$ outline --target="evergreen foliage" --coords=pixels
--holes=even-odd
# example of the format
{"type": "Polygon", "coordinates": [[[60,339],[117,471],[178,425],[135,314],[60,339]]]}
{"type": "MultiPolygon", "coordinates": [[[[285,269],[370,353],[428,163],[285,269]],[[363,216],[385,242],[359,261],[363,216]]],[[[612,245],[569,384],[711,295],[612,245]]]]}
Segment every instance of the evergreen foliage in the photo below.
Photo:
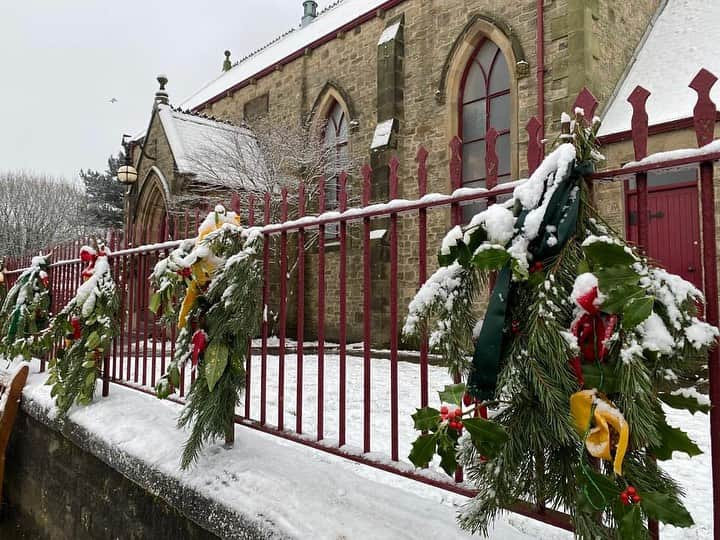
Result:
{"type": "Polygon", "coordinates": [[[157,264],[151,280],[155,292],[150,306],[157,313],[162,309],[164,318],[169,324],[177,323],[180,329],[176,341],[175,356],[157,386],[157,395],[165,399],[179,386],[182,366],[190,362],[197,375],[187,397],[187,403],[179,419],[178,426],[191,429],[184,448],[181,466],[186,468],[196,461],[204,445],[218,437],[225,437],[227,443],[233,439],[235,409],[239,400],[239,393],[245,385],[245,363],[247,359],[249,341],[257,334],[262,310],[260,293],[262,277],[255,255],[254,238],[247,239],[236,215],[218,206],[201,225],[196,243],[186,242],[157,264]]]}
{"type": "Polygon", "coordinates": [[[122,228],[123,224],[124,210],[123,202],[124,194],[124,186],[117,181],[117,171],[125,162],[125,155],[121,152],[116,156],[109,156],[107,169],[103,173],[89,169],[80,171],[79,175],[85,187],[85,221],[88,226],[94,229],[122,228]]]}
{"type": "Polygon", "coordinates": [[[0,356],[4,356],[8,361],[13,360],[17,355],[23,356],[25,360],[30,360],[33,355],[38,355],[43,352],[42,345],[38,339],[39,333],[46,329],[50,321],[50,310],[52,301],[49,288],[49,277],[47,272],[50,264],[50,256],[39,256],[33,258],[30,267],[21,274],[0,305],[0,356]]]}
{"type": "Polygon", "coordinates": [[[92,402],[96,386],[96,381],[102,370],[103,359],[118,332],[119,298],[116,287],[110,271],[106,249],[100,246],[99,253],[86,246],[80,252],[90,265],[84,273],[86,280],[78,289],[74,298],[53,319],[50,329],[46,332],[44,342],[47,350],[53,342],[62,340],[63,346],[49,362],[49,376],[46,384],[52,386],[51,395],[55,400],[61,415],[65,415],[73,404],[86,405],[92,402]]]}
{"type": "Polygon", "coordinates": [[[570,512],[579,538],[648,538],[648,518],[683,527],[693,523],[682,503],[680,488],[654,461],[671,458],[673,450],[695,455],[700,451],[682,430],[668,426],[662,405],[697,411],[708,410],[691,377],[684,378],[689,387],[672,390],[667,384],[693,373],[705,360],[719,332],[697,318],[697,305],[703,297],[691,284],[658,268],[611,229],[593,210],[584,178],[600,157],[595,138],[600,122],[587,126],[579,110],[568,134],[530,179],[516,189],[513,199],[475,216],[468,226],[450,231],[438,256],[442,267],[428,280],[411,305],[405,333],[431,330],[431,341],[452,366],[461,365],[475,348],[472,365],[465,372],[469,384],[447,387],[440,399],[458,407],[457,414],[426,408],[414,414],[415,427],[422,432],[409,457],[416,466],[426,466],[437,452],[447,473],[454,471],[454,459],[448,458],[451,446],[479,494],[464,507],[459,520],[463,528],[486,535],[495,517],[521,500],[570,512]],[[488,280],[491,272],[498,272],[489,305],[476,344],[468,343],[468,332],[478,324],[469,305],[479,292],[475,284],[488,280]],[[477,416],[486,405],[495,411],[491,421],[477,416]]]}

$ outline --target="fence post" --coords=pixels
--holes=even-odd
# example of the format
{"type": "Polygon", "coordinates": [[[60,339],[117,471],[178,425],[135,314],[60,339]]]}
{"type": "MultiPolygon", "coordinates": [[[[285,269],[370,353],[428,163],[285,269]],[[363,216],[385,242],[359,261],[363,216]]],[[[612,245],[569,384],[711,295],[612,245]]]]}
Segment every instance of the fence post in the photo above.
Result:
{"type": "MultiPolygon", "coordinates": [[[[427,208],[421,208],[418,212],[419,227],[418,246],[418,280],[419,288],[423,286],[427,279],[427,208]]],[[[428,406],[429,398],[428,394],[429,378],[429,368],[428,364],[429,348],[427,331],[423,329],[420,346],[420,403],[423,408],[428,406]]],[[[427,163],[428,151],[421,145],[417,153],[416,160],[418,164],[418,197],[421,198],[425,196],[427,192],[427,163]]]]}
{"type": "MultiPolygon", "coordinates": [[[[705,283],[706,311],[706,321],[717,328],[719,322],[718,309],[717,254],[715,223],[715,201],[713,172],[714,166],[712,161],[704,161],[700,165],[703,254],[703,266],[705,283]]],[[[710,417],[714,536],[720,539],[720,409],[720,355],[716,346],[710,350],[708,361],[709,367],[711,410],[710,417]]],[[[698,146],[703,146],[713,141],[716,116],[716,106],[710,98],[710,91],[718,78],[707,70],[701,69],[689,86],[698,93],[697,103],[694,109],[694,124],[698,146]]]]}
{"type": "MultiPolygon", "coordinates": [[[[371,442],[371,326],[371,281],[370,218],[366,217],[363,221],[363,451],[366,453],[370,452],[371,442]]],[[[362,169],[363,183],[362,206],[367,207],[370,203],[370,197],[372,185],[372,168],[367,163],[362,169]]]]}

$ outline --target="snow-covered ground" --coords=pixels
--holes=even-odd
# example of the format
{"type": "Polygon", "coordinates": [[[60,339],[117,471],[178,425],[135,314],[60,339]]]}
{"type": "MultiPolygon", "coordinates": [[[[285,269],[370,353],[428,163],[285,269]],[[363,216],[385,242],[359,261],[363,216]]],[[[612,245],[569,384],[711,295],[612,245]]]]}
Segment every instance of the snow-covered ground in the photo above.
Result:
{"type": "MultiPolygon", "coordinates": [[[[194,469],[184,472],[178,469],[185,434],[174,427],[181,406],[167,401],[161,402],[150,396],[129,389],[113,386],[109,397],[97,401],[91,406],[71,409],[69,419],[133,457],[142,459],[163,473],[253,519],[274,527],[295,538],[333,539],[471,538],[456,527],[455,520],[456,506],[462,503],[463,498],[430,487],[237,425],[235,448],[226,451],[220,444],[209,446],[194,469]]],[[[23,397],[49,409],[52,403],[44,375],[32,374],[23,397]]],[[[500,520],[490,537],[512,540],[525,540],[532,538],[500,520]]]]}
{"type": "MultiPolygon", "coordinates": [[[[406,531],[420,531],[415,537],[430,537],[421,519],[417,529],[402,527],[403,533],[388,528],[388,536],[363,529],[362,522],[377,504],[372,495],[376,489],[399,489],[397,511],[415,504],[434,504],[438,523],[445,523],[463,501],[463,497],[339,458],[238,426],[236,450],[226,451],[217,446],[211,447],[198,465],[199,477],[216,477],[209,490],[226,503],[254,512],[256,507],[242,507],[242,484],[246,477],[257,483],[266,472],[267,465],[259,460],[265,453],[273,460],[282,458],[293,462],[293,477],[285,480],[294,486],[289,492],[308,490],[323,501],[332,498],[331,512],[341,512],[333,505],[354,507],[353,521],[338,517],[337,527],[343,527],[345,538],[404,538],[406,531]],[[297,466],[298,461],[324,467],[323,478],[308,479],[309,472],[297,466]],[[243,470],[240,482],[225,479],[221,470],[233,471],[236,465],[243,470]],[[317,493],[301,483],[317,484],[317,493]],[[234,494],[226,493],[225,481],[229,482],[234,494]],[[333,498],[335,491],[344,495],[333,498]]],[[[173,429],[179,406],[112,385],[110,398],[71,412],[72,419],[124,449],[199,488],[206,486],[190,473],[180,473],[177,469],[184,434],[173,429]],[[146,442],[149,431],[161,433],[156,439],[146,442]],[[132,424],[132,428],[125,428],[125,422],[132,424]]],[[[704,539],[712,537],[712,511],[709,424],[708,416],[667,409],[670,423],[686,430],[705,454],[692,458],[676,453],[673,460],[662,464],[687,491],[686,503],[697,524],[692,529],[661,528],[661,537],[673,539],[704,539]]],[[[390,452],[390,361],[378,358],[372,360],[371,458],[388,461],[390,452]]],[[[415,433],[410,416],[419,405],[419,364],[399,361],[400,415],[399,443],[401,467],[410,467],[407,458],[415,433]]],[[[361,358],[347,356],[347,451],[358,452],[362,444],[363,371],[361,358]]],[[[338,430],[339,356],[330,354],[325,356],[325,443],[336,447],[338,430]]],[[[550,540],[573,538],[570,534],[518,515],[507,514],[499,524],[494,538],[522,538],[520,531],[532,537],[550,540]]],[[[303,434],[316,439],[317,405],[317,355],[306,355],[304,359],[303,408],[303,434]]],[[[296,355],[288,354],[285,360],[285,429],[294,432],[296,416],[296,355]]],[[[277,423],[278,357],[270,354],[267,360],[267,422],[272,425],[277,423]]],[[[276,504],[273,513],[298,511],[308,526],[335,531],[314,517],[308,522],[304,508],[311,512],[316,500],[303,507],[304,496],[298,495],[290,499],[288,511],[276,504]]],[[[430,405],[440,405],[436,390],[451,382],[445,367],[429,366],[430,405]]],[[[260,418],[260,357],[253,356],[251,398],[251,419],[260,418]]],[[[44,375],[33,375],[25,396],[49,403],[49,389],[40,385],[44,375]]],[[[459,530],[449,527],[441,533],[448,538],[464,538],[459,530]]],[[[304,537],[308,531],[290,528],[291,533],[304,537]]],[[[269,472],[282,473],[283,460],[269,472]]],[[[297,527],[289,513],[287,526],[297,527]]],[[[266,489],[259,484],[254,484],[256,490],[266,489]]],[[[269,493],[280,493],[273,487],[269,493]]],[[[321,519],[334,519],[325,514],[321,519]]]]}

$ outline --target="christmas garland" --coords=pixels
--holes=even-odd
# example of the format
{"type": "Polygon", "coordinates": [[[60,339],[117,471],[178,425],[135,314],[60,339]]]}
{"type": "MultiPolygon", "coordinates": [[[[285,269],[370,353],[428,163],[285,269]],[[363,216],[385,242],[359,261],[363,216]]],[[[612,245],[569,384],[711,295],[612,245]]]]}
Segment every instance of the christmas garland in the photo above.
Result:
{"type": "Polygon", "coordinates": [[[255,235],[248,238],[247,231],[242,229],[238,216],[218,205],[199,227],[197,240],[185,243],[156,265],[151,280],[155,292],[151,301],[151,310],[156,313],[162,309],[166,320],[176,323],[179,330],[174,357],[156,388],[159,398],[167,398],[180,385],[181,367],[189,362],[198,375],[187,396],[187,403],[179,419],[179,427],[191,426],[190,435],[183,450],[182,467],[187,469],[197,458],[204,445],[215,438],[224,436],[227,444],[234,439],[234,412],[245,384],[245,368],[249,340],[257,334],[261,315],[260,292],[262,277],[255,255],[255,235]]]}
{"type": "Polygon", "coordinates": [[[37,338],[38,334],[48,326],[50,319],[51,297],[49,287],[49,277],[47,272],[50,264],[50,255],[44,256],[40,255],[32,258],[30,267],[22,273],[8,293],[0,307],[0,356],[4,356],[9,361],[19,355],[28,360],[34,355],[42,353],[42,348],[37,338]]]}
{"type": "Polygon", "coordinates": [[[7,295],[7,286],[5,276],[5,264],[4,259],[0,259],[0,306],[2,306],[7,295]]]}
{"type": "Polygon", "coordinates": [[[587,126],[580,109],[574,121],[565,115],[563,124],[572,128],[534,174],[515,189],[513,199],[476,215],[467,227],[455,227],[444,239],[439,257],[440,267],[413,299],[404,331],[408,336],[427,331],[433,348],[444,354],[450,366],[466,375],[467,383],[447,387],[439,397],[452,407],[419,409],[413,416],[416,429],[423,431],[413,445],[410,460],[418,467],[427,466],[437,452],[448,475],[460,464],[479,494],[465,506],[459,520],[463,528],[486,534],[496,515],[522,500],[569,511],[579,538],[648,538],[648,518],[681,527],[691,526],[693,520],[681,501],[682,490],[655,462],[670,459],[674,450],[696,456],[701,451],[682,430],[669,426],[662,406],[707,412],[709,406],[694,387],[719,332],[696,317],[702,295],[693,285],[657,267],[609,228],[591,207],[584,179],[600,158],[596,141],[599,119],[587,126]],[[478,296],[494,271],[494,286],[484,318],[479,325],[474,309],[478,296]],[[480,413],[487,405],[495,411],[492,420],[482,418],[480,413]]]}
{"type": "Polygon", "coordinates": [[[52,386],[51,396],[55,398],[61,415],[65,415],[73,404],[86,405],[92,401],[96,386],[96,381],[101,372],[103,358],[118,330],[119,298],[108,260],[109,250],[100,243],[97,250],[85,245],[80,252],[81,260],[87,264],[82,274],[84,282],[77,290],[74,298],[53,319],[51,326],[45,334],[45,342],[48,347],[53,341],[62,339],[64,345],[49,362],[49,376],[46,384],[52,386]]]}

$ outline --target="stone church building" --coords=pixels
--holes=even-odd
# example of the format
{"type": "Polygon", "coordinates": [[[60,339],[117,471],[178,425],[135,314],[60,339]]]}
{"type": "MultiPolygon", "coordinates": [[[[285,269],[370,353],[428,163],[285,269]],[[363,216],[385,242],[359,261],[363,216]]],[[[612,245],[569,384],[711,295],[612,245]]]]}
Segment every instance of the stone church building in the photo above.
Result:
{"type": "MultiPolygon", "coordinates": [[[[569,111],[581,88],[588,87],[600,102],[599,116],[611,114],[612,132],[604,128],[609,166],[617,166],[630,159],[629,108],[625,102],[629,81],[643,82],[643,73],[632,72],[641,63],[645,46],[665,38],[654,35],[668,13],[684,4],[708,4],[699,0],[429,0],[340,0],[319,13],[315,1],[297,2],[299,26],[233,65],[228,51],[222,72],[182,104],[170,99],[172,80],[157,93],[148,129],[130,141],[132,158],[140,176],[126,197],[127,227],[148,241],[159,241],[167,232],[161,225],[188,185],[199,176],[188,156],[197,143],[228,132],[252,144],[252,125],[263,120],[281,129],[309,121],[326,145],[336,148],[337,162],[328,164],[327,207],[336,205],[338,163],[370,163],[373,169],[373,201],[388,201],[388,161],[395,154],[400,161],[398,198],[413,199],[418,197],[416,152],[421,144],[428,150],[428,192],[451,193],[449,140],[458,135],[462,140],[463,187],[486,187],[485,136],[491,126],[498,132],[499,183],[527,176],[527,124],[533,116],[543,120],[538,137],[552,140],[558,132],[561,112],[569,111]]],[[[386,224],[377,220],[373,237],[373,336],[380,344],[388,341],[386,224]]],[[[417,288],[417,225],[413,218],[400,219],[400,308],[402,313],[417,288]]],[[[597,204],[617,227],[625,229],[631,187],[619,183],[596,190],[597,204]]],[[[329,241],[326,267],[327,287],[326,340],[337,338],[337,252],[329,241]]],[[[361,277],[357,271],[348,281],[348,340],[361,340],[361,277]]],[[[306,320],[316,320],[313,307],[317,292],[315,253],[311,249],[306,258],[306,320]]],[[[430,254],[450,225],[450,212],[438,211],[429,216],[430,254]]],[[[348,268],[360,267],[360,242],[351,235],[348,268]]],[[[652,152],[689,137],[667,130],[665,143],[650,144],[652,152]]],[[[350,190],[360,190],[360,174],[350,174],[350,190]]],[[[692,105],[678,117],[691,117],[692,105]]],[[[690,78],[672,83],[686,87],[690,78]]],[[[306,324],[309,338],[313,335],[313,324],[306,324]]]]}

